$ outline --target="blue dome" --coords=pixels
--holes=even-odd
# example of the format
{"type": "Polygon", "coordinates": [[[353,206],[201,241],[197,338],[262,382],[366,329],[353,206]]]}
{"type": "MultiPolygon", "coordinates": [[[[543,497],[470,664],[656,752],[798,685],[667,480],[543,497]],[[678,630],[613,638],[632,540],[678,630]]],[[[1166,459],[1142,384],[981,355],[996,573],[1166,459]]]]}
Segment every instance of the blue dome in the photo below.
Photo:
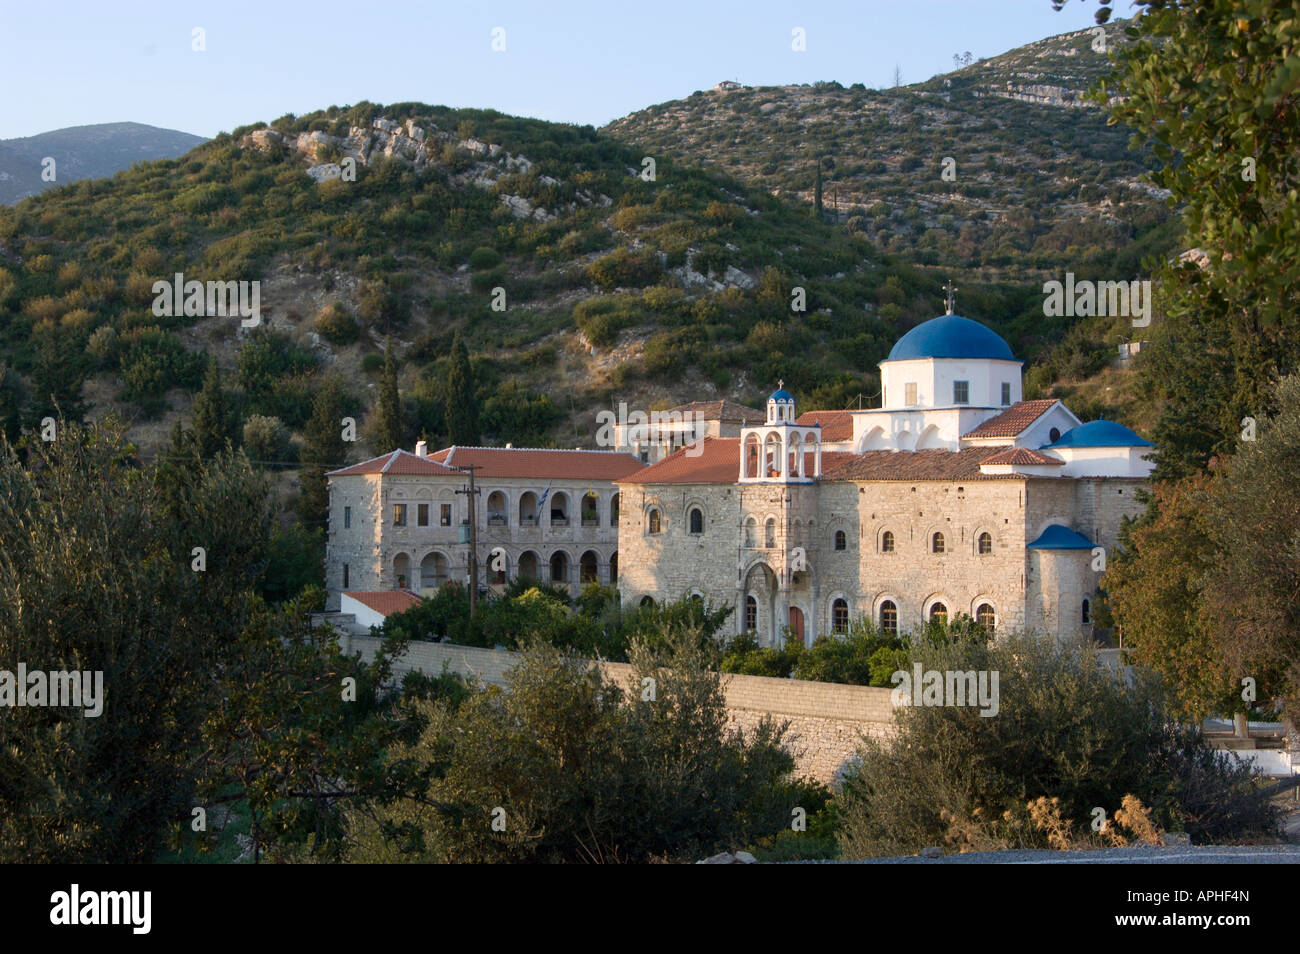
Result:
{"type": "Polygon", "coordinates": [[[794,399],[792,394],[783,388],[781,388],[769,395],[768,402],[772,401],[793,403],[794,399]]]}
{"type": "Polygon", "coordinates": [[[1026,546],[1031,549],[1068,550],[1090,550],[1094,549],[1094,544],[1085,537],[1077,532],[1059,524],[1053,524],[1044,529],[1038,538],[1026,546]]]}
{"type": "Polygon", "coordinates": [[[1140,437],[1130,429],[1112,421],[1100,419],[1073,428],[1067,431],[1055,442],[1046,446],[1053,448],[1072,447],[1150,447],[1154,445],[1140,437]]]}
{"type": "Polygon", "coordinates": [[[886,360],[890,361],[931,358],[1016,360],[1004,339],[981,323],[955,315],[944,315],[922,323],[913,328],[897,341],[886,360]]]}

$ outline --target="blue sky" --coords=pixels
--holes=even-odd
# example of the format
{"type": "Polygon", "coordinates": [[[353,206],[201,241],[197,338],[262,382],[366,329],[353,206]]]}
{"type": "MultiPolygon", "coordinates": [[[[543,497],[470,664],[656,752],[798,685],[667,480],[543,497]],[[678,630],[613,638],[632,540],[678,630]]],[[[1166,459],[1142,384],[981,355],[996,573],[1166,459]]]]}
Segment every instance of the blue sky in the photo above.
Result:
{"type": "MultiPolygon", "coordinates": [[[[891,85],[896,63],[906,84],[952,69],[953,52],[989,57],[1046,36],[1092,26],[1097,0],[1073,0],[1059,13],[1045,0],[887,0],[700,2],[609,0],[602,2],[398,2],[342,0],[186,3],[181,0],[75,0],[59,3],[0,0],[0,87],[7,91],[0,115],[0,139],[23,136],[72,125],[132,120],[207,136],[260,120],[366,100],[384,103],[416,101],[460,107],[489,107],[508,113],[598,126],[647,105],[683,97],[726,78],[764,86],[832,80],[875,87],[891,85]],[[805,30],[806,52],[791,50],[792,29],[805,30]],[[505,29],[505,52],[492,51],[492,30],[505,29]],[[192,50],[192,30],[204,29],[206,51],[192,50]]],[[[1125,0],[1118,0],[1116,16],[1130,15],[1125,0]]]]}

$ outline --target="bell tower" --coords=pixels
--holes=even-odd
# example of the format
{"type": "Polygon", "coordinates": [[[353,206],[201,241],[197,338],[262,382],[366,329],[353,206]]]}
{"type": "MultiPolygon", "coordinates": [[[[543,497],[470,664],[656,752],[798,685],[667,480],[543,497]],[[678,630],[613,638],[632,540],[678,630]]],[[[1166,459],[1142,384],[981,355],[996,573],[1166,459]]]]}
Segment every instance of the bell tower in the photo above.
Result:
{"type": "Polygon", "coordinates": [[[769,396],[766,407],[766,421],[761,425],[746,426],[741,429],[741,456],[739,481],[745,483],[810,483],[822,476],[820,425],[805,426],[796,423],[794,396],[784,388],[784,381],[778,381],[778,389],[769,396]]]}

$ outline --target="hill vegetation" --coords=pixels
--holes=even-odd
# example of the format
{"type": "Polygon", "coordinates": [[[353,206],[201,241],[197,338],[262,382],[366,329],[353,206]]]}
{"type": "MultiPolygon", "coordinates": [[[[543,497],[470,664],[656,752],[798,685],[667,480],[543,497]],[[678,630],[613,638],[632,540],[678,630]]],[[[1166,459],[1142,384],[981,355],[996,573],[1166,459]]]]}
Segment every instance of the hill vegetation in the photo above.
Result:
{"type": "MultiPolygon", "coordinates": [[[[9,432],[49,415],[116,412],[136,425],[133,436],[147,452],[158,446],[213,362],[222,370],[233,420],[274,418],[301,441],[321,381],[333,371],[343,384],[344,404],[358,412],[372,405],[386,340],[393,339],[402,434],[408,444],[423,433],[435,444],[448,434],[443,387],[454,335],[461,332],[470,354],[483,441],[590,444],[595,411],[621,399],[641,408],[716,395],[752,402],[783,377],[809,406],[842,407],[878,393],[875,366],[903,330],[937,313],[942,276],[884,256],[866,236],[814,219],[790,202],[713,172],[663,158],[648,181],[639,152],[595,131],[473,110],[362,103],[224,133],[181,159],[140,164],[109,179],[75,182],[0,212],[0,352],[7,364],[0,405],[9,432]],[[261,326],[247,333],[235,318],[154,314],[155,284],[179,273],[188,281],[261,280],[261,326]],[[807,308],[791,309],[801,288],[807,308]]],[[[1031,355],[1065,336],[1070,322],[1043,320],[1037,290],[1005,282],[963,287],[962,304],[1031,355]]],[[[258,421],[258,434],[277,434],[275,421],[258,421]]]]}

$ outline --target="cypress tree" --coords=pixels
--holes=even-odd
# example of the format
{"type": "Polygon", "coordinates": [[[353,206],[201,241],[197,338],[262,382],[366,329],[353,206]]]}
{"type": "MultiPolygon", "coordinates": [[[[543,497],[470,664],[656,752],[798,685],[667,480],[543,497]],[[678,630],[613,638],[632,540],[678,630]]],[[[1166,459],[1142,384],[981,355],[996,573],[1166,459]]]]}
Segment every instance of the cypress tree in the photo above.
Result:
{"type": "Polygon", "coordinates": [[[453,341],[449,370],[446,381],[445,402],[445,417],[447,425],[449,443],[465,446],[477,446],[480,442],[479,419],[472,370],[468,352],[460,332],[457,332],[453,341]]]}
{"type": "Polygon", "coordinates": [[[403,446],[405,431],[396,374],[395,363],[393,359],[391,340],[386,342],[384,368],[376,407],[376,417],[373,432],[373,438],[376,450],[382,454],[403,446]]]}
{"type": "Polygon", "coordinates": [[[191,427],[201,455],[206,458],[214,456],[230,442],[231,446],[238,446],[239,436],[236,426],[236,416],[228,395],[222,386],[220,374],[216,361],[212,359],[208,366],[202,387],[193,403],[191,427]]]}
{"type": "Polygon", "coordinates": [[[308,527],[328,525],[328,489],[325,475],[328,471],[342,466],[348,458],[349,442],[343,438],[343,418],[348,415],[350,402],[342,384],[337,377],[331,376],[323,382],[313,401],[313,414],[304,430],[305,441],[301,454],[300,497],[298,503],[299,517],[308,527]]]}

